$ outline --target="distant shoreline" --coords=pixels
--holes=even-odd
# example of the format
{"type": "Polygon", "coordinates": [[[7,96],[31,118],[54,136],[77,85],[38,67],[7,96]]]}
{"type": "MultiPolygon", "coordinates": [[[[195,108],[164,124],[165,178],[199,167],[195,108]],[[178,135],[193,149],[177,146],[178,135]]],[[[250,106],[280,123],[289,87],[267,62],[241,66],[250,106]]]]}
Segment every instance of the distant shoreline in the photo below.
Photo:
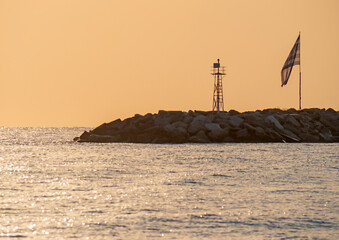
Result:
{"type": "Polygon", "coordinates": [[[339,112],[332,109],[319,109],[317,108],[305,109],[299,111],[292,108],[287,110],[273,109],[267,109],[241,113],[234,110],[227,112],[219,112],[191,111],[186,112],[178,111],[167,111],[161,110],[156,114],[149,113],[145,115],[141,115],[137,114],[133,117],[122,120],[118,119],[109,123],[105,123],[88,132],[86,131],[79,137],[72,139],[77,142],[94,142],[105,143],[116,142],[139,143],[212,143],[233,142],[237,143],[284,142],[339,142],[339,112]]]}

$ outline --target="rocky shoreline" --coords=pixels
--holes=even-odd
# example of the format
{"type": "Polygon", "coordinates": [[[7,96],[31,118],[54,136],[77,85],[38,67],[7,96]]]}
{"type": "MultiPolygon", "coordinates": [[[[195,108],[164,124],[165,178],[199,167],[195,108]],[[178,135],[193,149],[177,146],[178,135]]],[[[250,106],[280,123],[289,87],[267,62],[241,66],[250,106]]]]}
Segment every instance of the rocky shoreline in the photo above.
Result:
{"type": "Polygon", "coordinates": [[[191,111],[187,112],[177,111],[167,111],[161,110],[156,114],[149,113],[145,115],[141,115],[137,114],[133,117],[122,120],[118,119],[109,123],[105,123],[88,132],[86,131],[79,137],[75,137],[73,141],[82,142],[97,142],[102,143],[115,142],[138,143],[208,143],[231,142],[245,143],[258,142],[339,142],[339,112],[332,109],[321,109],[313,108],[300,110],[291,109],[287,110],[273,109],[258,110],[253,112],[245,112],[241,113],[234,110],[227,112],[218,113],[199,111],[191,111]]]}

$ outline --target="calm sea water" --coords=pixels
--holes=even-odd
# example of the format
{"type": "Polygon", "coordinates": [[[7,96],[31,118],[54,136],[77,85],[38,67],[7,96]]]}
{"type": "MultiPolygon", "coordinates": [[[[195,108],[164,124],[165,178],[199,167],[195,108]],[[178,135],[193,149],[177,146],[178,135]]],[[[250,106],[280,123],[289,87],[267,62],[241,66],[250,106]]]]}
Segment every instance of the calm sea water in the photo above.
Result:
{"type": "Polygon", "coordinates": [[[200,144],[164,145],[115,143],[109,144],[73,143],[72,138],[81,134],[86,129],[80,128],[0,128],[0,237],[45,239],[49,238],[58,239],[207,239],[339,239],[339,144],[200,144]]]}

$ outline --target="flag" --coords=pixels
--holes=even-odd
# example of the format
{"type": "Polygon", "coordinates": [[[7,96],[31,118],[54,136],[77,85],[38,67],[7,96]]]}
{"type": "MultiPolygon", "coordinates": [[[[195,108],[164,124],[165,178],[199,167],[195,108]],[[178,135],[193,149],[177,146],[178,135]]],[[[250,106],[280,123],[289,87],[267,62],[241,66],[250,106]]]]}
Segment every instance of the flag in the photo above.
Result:
{"type": "Polygon", "coordinates": [[[300,65],[300,33],[299,35],[283,67],[281,71],[281,77],[282,87],[287,84],[288,81],[292,70],[294,65],[300,65]]]}

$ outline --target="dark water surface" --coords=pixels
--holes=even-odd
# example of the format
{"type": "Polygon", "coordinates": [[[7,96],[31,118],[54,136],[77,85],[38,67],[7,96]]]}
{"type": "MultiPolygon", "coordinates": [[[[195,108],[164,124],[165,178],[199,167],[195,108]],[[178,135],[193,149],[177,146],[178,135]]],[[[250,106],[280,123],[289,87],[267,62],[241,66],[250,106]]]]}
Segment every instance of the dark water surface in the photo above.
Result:
{"type": "Polygon", "coordinates": [[[78,238],[87,239],[339,239],[339,176],[339,144],[190,144],[175,145],[129,144],[116,143],[108,144],[82,143],[74,143],[70,140],[86,129],[80,128],[0,128],[0,237],[8,238],[63,239],[78,238]]]}

